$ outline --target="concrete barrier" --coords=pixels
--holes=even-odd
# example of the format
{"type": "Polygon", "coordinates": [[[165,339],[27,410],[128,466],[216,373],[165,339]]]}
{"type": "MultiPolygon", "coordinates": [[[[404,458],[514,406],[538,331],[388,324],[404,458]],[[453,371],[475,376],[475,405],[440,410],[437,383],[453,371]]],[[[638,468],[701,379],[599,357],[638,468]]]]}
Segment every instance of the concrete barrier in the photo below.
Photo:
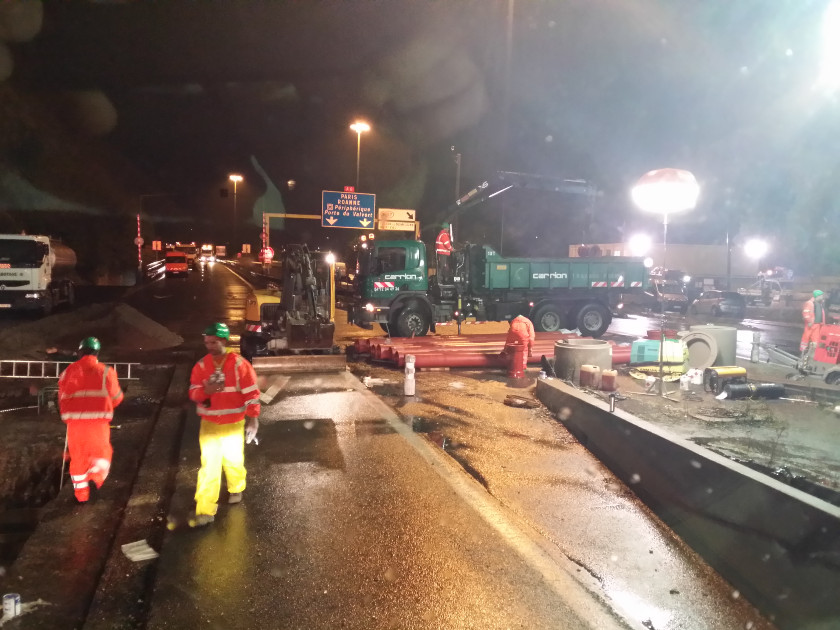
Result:
{"type": "Polygon", "coordinates": [[[606,403],[554,379],[537,381],[537,397],[556,414],[573,435],[619,477],[671,528],[737,589],[732,596],[744,596],[782,630],[837,627],[840,611],[840,509],[673,435],[618,408],[611,413],[606,403]]]}

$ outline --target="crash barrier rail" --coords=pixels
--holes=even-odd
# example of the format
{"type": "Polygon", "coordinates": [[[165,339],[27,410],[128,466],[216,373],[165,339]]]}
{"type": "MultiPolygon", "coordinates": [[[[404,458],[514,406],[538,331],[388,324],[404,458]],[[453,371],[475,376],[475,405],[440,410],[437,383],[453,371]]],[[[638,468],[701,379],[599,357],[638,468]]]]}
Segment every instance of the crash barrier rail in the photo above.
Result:
{"type": "MultiPolygon", "coordinates": [[[[72,362],[68,361],[9,360],[0,360],[0,378],[46,378],[57,379],[60,375],[72,362]]],[[[132,375],[139,363],[115,362],[104,363],[113,368],[116,372],[118,379],[125,380],[138,380],[139,377],[132,375]]]]}

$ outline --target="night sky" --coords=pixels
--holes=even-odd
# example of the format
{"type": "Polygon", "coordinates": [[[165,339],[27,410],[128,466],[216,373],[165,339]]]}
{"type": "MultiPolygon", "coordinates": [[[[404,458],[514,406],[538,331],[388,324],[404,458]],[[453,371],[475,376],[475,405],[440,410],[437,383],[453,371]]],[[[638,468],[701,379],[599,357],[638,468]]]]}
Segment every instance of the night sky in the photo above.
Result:
{"type": "MultiPolygon", "coordinates": [[[[836,200],[838,116],[836,97],[818,86],[822,49],[822,20],[828,0],[497,0],[341,2],[61,2],[47,3],[37,20],[14,2],[0,6],[0,37],[10,44],[0,62],[9,66],[0,99],[6,120],[0,129],[6,174],[0,182],[5,209],[35,208],[44,203],[19,192],[26,183],[47,195],[49,205],[101,212],[134,212],[140,206],[158,234],[220,241],[230,236],[234,210],[228,173],[243,174],[236,201],[241,232],[255,242],[259,231],[253,204],[266,190],[260,167],[279,189],[286,212],[320,213],[320,192],[355,184],[356,136],[348,124],[361,117],[373,126],[361,139],[360,191],[376,193],[378,207],[415,208],[432,241],[437,223],[450,216],[456,188],[454,153],[461,153],[460,194],[503,170],[591,181],[603,193],[594,200],[516,189],[459,216],[459,238],[501,244],[509,254],[563,255],[569,243],[619,240],[641,229],[659,238],[662,220],[632,207],[628,189],[648,169],[674,167],[692,170],[703,188],[697,209],[671,218],[668,238],[674,242],[723,242],[728,231],[737,240],[759,235],[770,240],[775,263],[828,271],[840,262],[832,247],[839,211],[836,200]]],[[[331,246],[357,234],[318,228],[316,222],[273,223],[272,238],[331,246]]]]}

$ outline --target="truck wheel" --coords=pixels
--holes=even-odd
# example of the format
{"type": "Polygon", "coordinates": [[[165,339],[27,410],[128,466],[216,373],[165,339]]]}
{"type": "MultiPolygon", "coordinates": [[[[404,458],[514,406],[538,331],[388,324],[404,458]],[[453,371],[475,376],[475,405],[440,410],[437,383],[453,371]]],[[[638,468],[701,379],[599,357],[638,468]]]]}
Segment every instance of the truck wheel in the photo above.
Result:
{"type": "Polygon", "coordinates": [[[42,307],[41,312],[43,316],[47,316],[51,314],[53,310],[54,306],[54,302],[52,293],[50,290],[45,298],[42,307]]]}
{"type": "Polygon", "coordinates": [[[541,307],[535,312],[534,319],[534,324],[536,331],[543,332],[556,332],[562,329],[563,325],[563,319],[559,307],[553,304],[546,304],[541,307]]]}
{"type": "Polygon", "coordinates": [[[425,336],[429,329],[429,318],[422,310],[411,306],[407,306],[398,313],[394,325],[396,334],[400,337],[425,336]]]}
{"type": "Polygon", "coordinates": [[[611,316],[608,310],[601,305],[592,303],[594,304],[587,304],[580,309],[577,318],[577,325],[579,330],[583,336],[590,336],[596,338],[600,337],[607,329],[611,321],[611,316]]]}

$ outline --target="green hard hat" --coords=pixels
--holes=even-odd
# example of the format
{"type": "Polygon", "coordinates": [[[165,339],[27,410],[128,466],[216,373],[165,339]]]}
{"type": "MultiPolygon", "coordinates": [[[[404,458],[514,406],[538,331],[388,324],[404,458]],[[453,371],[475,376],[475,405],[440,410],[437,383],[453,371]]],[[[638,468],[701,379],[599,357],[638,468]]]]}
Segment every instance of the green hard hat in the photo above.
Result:
{"type": "Polygon", "coordinates": [[[204,330],[203,334],[206,336],[215,336],[225,340],[229,340],[230,336],[230,332],[228,326],[223,323],[214,323],[209,326],[204,330]]]}
{"type": "Polygon", "coordinates": [[[814,290],[813,292],[813,296],[816,297],[822,296],[824,293],[823,291],[819,290],[814,290]]]}
{"type": "Polygon", "coordinates": [[[451,225],[447,222],[443,222],[442,224],[442,228],[444,229],[448,229],[450,226],[451,225]]]}
{"type": "Polygon", "coordinates": [[[101,344],[99,340],[95,337],[90,336],[86,338],[81,341],[79,345],[78,350],[91,350],[97,352],[99,352],[101,348],[101,344]]]}

